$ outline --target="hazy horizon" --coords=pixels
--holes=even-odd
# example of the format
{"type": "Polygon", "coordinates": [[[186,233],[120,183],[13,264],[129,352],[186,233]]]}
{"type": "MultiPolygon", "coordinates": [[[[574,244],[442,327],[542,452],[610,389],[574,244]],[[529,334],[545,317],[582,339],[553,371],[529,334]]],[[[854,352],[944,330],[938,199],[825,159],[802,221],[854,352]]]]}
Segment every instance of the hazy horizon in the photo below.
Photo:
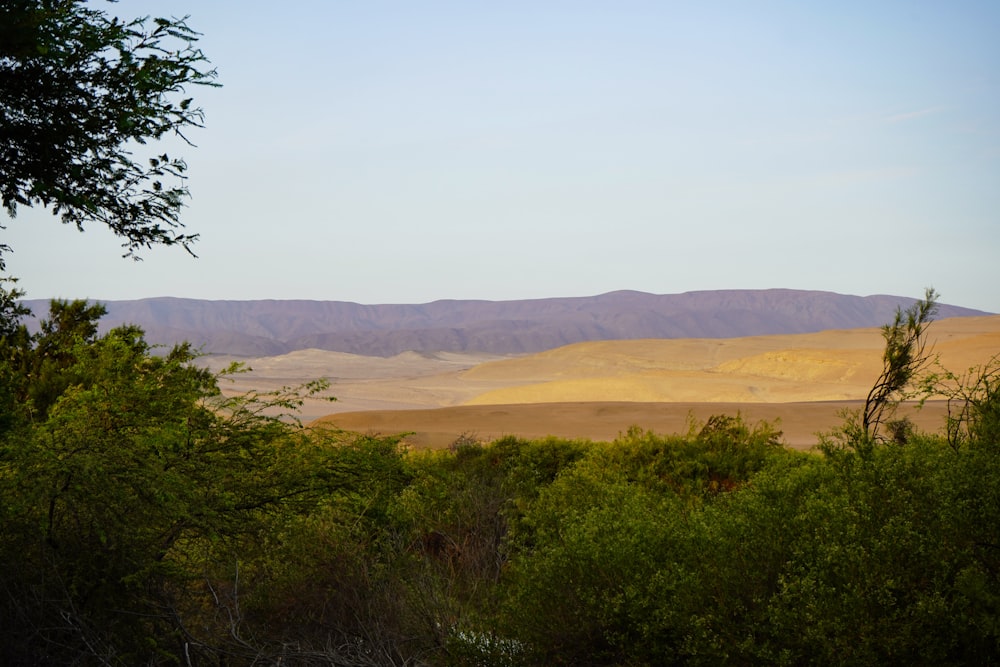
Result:
{"type": "MultiPolygon", "coordinates": [[[[518,299],[456,299],[446,298],[423,301],[395,302],[361,302],[345,299],[313,299],[292,297],[286,298],[209,298],[194,296],[180,296],[165,294],[123,299],[104,299],[100,297],[81,297],[61,295],[41,296],[27,295],[21,300],[27,302],[42,302],[54,299],[64,299],[85,298],[91,301],[104,302],[115,302],[170,299],[229,302],[267,301],[337,302],[354,303],[364,306],[421,306],[440,302],[461,301],[500,303],[518,301],[530,301],[570,299],[585,299],[610,295],[621,292],[625,293],[632,292],[657,296],[675,296],[705,292],[776,291],[803,292],[816,292],[863,298],[883,296],[918,299],[924,295],[890,294],[877,293],[871,294],[850,294],[834,292],[827,290],[799,290],[794,288],[776,287],[745,290],[741,288],[720,288],[716,290],[689,290],[684,292],[666,293],[654,293],[630,289],[612,290],[596,294],[570,295],[556,295],[518,299]]],[[[983,310],[965,304],[939,300],[939,304],[980,311],[987,315],[996,315],[1000,312],[983,310]]]]}

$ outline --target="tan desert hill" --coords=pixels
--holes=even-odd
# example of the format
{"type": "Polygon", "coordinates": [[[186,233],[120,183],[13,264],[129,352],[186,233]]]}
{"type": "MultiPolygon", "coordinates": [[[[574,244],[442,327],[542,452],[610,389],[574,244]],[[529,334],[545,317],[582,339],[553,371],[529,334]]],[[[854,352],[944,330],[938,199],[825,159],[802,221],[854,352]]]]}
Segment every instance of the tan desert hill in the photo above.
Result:
{"type": "MultiPolygon", "coordinates": [[[[805,334],[716,339],[609,341],[580,343],[521,358],[486,363],[464,372],[465,379],[507,381],[510,385],[480,395],[466,402],[471,405],[601,401],[654,402],[707,402],[720,403],[834,401],[863,399],[881,370],[881,357],[884,345],[880,329],[856,329],[805,334]]],[[[1000,352],[1000,316],[946,319],[932,323],[928,330],[928,341],[944,367],[960,372],[1000,352]]]]}
{"type": "MultiPolygon", "coordinates": [[[[387,433],[414,432],[407,440],[415,446],[446,446],[463,432],[487,439],[510,434],[534,437],[549,435],[610,439],[633,424],[663,432],[683,431],[689,414],[702,419],[713,413],[743,414],[752,419],[780,419],[788,442],[799,447],[815,443],[815,432],[829,430],[840,423],[839,411],[862,400],[881,369],[882,337],[878,328],[804,334],[727,339],[641,340],[581,343],[522,357],[405,353],[387,359],[313,350],[247,360],[254,370],[223,386],[226,392],[273,388],[328,376],[336,403],[307,402],[302,416],[349,430],[387,433]]],[[[929,337],[945,368],[960,372],[1000,352],[1000,316],[945,319],[931,324],[929,337]]],[[[913,417],[922,428],[936,429],[943,420],[943,405],[931,405],[913,417]]],[[[206,363],[217,369],[229,360],[209,357],[206,363]]]]}
{"type": "Polygon", "coordinates": [[[497,381],[465,382],[460,377],[460,373],[479,364],[500,358],[496,355],[452,353],[427,354],[407,352],[388,358],[311,349],[274,356],[250,358],[212,355],[202,358],[201,363],[214,371],[220,371],[234,361],[243,364],[248,371],[225,377],[221,383],[222,392],[231,395],[252,391],[272,391],[288,386],[295,386],[324,377],[331,384],[328,394],[338,399],[333,403],[323,400],[306,400],[302,410],[302,418],[308,421],[334,412],[380,410],[424,409],[458,404],[483,392],[506,385],[497,381]]]}

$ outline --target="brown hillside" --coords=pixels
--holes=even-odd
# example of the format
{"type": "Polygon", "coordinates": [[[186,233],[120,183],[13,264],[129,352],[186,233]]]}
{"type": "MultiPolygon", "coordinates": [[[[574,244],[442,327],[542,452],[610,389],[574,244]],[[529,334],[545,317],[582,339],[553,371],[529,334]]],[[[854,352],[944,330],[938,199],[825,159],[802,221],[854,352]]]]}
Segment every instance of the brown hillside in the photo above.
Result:
{"type": "MultiPolygon", "coordinates": [[[[777,425],[782,432],[782,441],[793,448],[808,449],[818,442],[818,433],[831,431],[843,423],[843,410],[859,408],[861,402],[769,403],[666,403],[598,402],[460,406],[418,410],[381,410],[333,414],[318,420],[317,424],[361,433],[406,434],[405,442],[415,448],[445,448],[462,436],[488,441],[508,435],[530,438],[551,436],[610,441],[633,426],[665,434],[686,433],[691,417],[702,423],[713,414],[740,415],[752,422],[766,420],[777,425]]],[[[920,429],[936,432],[943,423],[947,408],[941,403],[927,403],[920,411],[905,405],[897,416],[908,416],[920,429]]]]}

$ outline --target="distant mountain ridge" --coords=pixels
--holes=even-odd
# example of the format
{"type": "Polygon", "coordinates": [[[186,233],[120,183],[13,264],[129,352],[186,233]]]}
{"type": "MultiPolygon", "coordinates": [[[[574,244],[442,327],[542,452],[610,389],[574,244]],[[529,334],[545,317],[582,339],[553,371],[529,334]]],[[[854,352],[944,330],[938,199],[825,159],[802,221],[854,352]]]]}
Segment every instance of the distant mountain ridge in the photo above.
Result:
{"type": "MultiPolygon", "coordinates": [[[[104,301],[109,313],[102,321],[102,330],[123,324],[139,324],[153,343],[170,344],[187,340],[205,352],[242,356],[270,356],[308,348],[386,357],[405,352],[481,352],[495,354],[532,353],[582,341],[652,338],[728,338],[879,326],[891,320],[898,306],[906,309],[915,299],[888,295],[856,296],[819,291],[771,289],[701,291],[661,295],[632,291],[618,291],[594,296],[502,301],[468,300],[444,300],[421,304],[368,305],[339,301],[275,300],[217,301],[164,297],[124,301],[104,301]]],[[[939,308],[938,318],[988,315],[984,311],[942,304],[939,308]]],[[[48,300],[25,301],[37,314],[46,312],[48,300]]]]}

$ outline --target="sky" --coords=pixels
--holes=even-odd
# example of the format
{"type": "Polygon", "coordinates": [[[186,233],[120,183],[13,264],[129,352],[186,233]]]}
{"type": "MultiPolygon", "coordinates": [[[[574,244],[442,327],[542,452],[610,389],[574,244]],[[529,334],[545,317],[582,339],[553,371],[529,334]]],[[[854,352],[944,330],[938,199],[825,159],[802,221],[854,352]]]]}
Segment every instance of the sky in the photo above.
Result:
{"type": "Polygon", "coordinates": [[[1000,313],[1000,3],[993,1],[601,1],[274,1],[124,0],[116,5],[93,2],[125,15],[187,16],[223,87],[189,90],[206,113],[205,128],[189,133],[196,149],[171,141],[161,148],[188,161],[191,198],[181,217],[188,232],[201,234],[194,259],[178,248],[144,250],[141,263],[121,258],[120,240],[94,224],[81,234],[42,209],[22,209],[1,234],[13,250],[6,264],[30,298],[130,299],[169,296],[219,300],[296,299],[419,304],[440,299],[500,300],[591,295],[622,289],[668,294],[697,290],[785,288],[918,297],[934,286],[943,302],[1000,313]]]}

